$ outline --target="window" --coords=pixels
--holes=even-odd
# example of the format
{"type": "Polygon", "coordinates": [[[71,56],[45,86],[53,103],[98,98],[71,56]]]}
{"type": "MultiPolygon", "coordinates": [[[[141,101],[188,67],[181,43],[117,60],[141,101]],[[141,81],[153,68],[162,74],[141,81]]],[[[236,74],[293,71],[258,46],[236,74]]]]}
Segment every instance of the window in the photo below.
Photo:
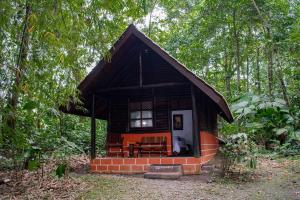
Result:
{"type": "Polygon", "coordinates": [[[130,127],[133,128],[144,128],[153,127],[153,114],[152,110],[153,104],[152,106],[152,101],[144,101],[140,102],[131,102],[130,105],[130,127]]]}

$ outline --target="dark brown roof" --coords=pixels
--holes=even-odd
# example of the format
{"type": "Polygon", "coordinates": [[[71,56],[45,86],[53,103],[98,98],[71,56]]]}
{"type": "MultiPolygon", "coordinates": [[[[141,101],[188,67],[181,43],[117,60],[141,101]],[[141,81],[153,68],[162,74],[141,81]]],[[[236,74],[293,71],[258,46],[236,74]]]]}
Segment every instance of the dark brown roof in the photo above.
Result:
{"type": "MultiPolygon", "coordinates": [[[[217,104],[221,111],[219,114],[228,122],[232,122],[233,118],[227,103],[223,96],[219,93],[203,80],[198,77],[194,74],[182,64],[173,57],[171,56],[163,49],[144,34],[138,30],[136,28],[134,25],[130,25],[127,29],[121,36],[111,49],[110,52],[112,58],[116,52],[117,53],[120,48],[125,44],[128,39],[133,35],[143,42],[147,46],[162,57],[166,61],[191,82],[204,93],[214,102],[217,104]]],[[[86,77],[79,85],[78,88],[82,93],[88,92],[89,86],[99,74],[108,64],[110,63],[103,58],[97,65],[86,77]]]]}

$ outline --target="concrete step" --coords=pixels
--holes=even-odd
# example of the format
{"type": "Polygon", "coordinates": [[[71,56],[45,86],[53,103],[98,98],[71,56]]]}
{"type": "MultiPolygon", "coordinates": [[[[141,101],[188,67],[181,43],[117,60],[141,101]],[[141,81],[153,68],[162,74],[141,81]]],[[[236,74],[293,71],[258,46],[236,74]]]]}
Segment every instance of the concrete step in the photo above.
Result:
{"type": "Polygon", "coordinates": [[[144,178],[153,179],[171,179],[175,180],[180,178],[182,175],[182,173],[178,172],[148,172],[144,174],[144,178]]]}
{"type": "Polygon", "coordinates": [[[222,173],[222,169],[217,165],[211,164],[204,164],[206,165],[202,165],[201,168],[201,174],[218,174],[222,173]]]}
{"type": "Polygon", "coordinates": [[[201,168],[203,170],[211,171],[215,169],[215,166],[213,165],[202,165],[201,168]]]}
{"type": "Polygon", "coordinates": [[[154,165],[150,165],[149,170],[148,172],[144,174],[144,178],[155,179],[178,179],[182,176],[183,172],[182,165],[176,164],[152,164],[154,165]]]}
{"type": "Polygon", "coordinates": [[[178,164],[151,164],[149,168],[149,172],[182,172],[182,165],[178,164]]]}
{"type": "Polygon", "coordinates": [[[210,174],[211,172],[212,171],[205,170],[201,170],[201,174],[210,174]]]}

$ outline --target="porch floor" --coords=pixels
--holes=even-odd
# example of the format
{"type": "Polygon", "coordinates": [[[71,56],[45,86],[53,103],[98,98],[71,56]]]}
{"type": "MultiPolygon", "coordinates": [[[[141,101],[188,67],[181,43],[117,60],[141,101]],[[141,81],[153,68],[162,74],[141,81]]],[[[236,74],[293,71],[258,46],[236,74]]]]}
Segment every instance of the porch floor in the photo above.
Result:
{"type": "Polygon", "coordinates": [[[198,158],[192,157],[144,157],[132,158],[112,157],[96,158],[91,161],[91,172],[97,173],[110,174],[136,174],[148,172],[150,164],[182,164],[183,170],[184,175],[200,174],[201,165],[207,162],[213,158],[215,154],[208,155],[202,156],[198,158]]]}

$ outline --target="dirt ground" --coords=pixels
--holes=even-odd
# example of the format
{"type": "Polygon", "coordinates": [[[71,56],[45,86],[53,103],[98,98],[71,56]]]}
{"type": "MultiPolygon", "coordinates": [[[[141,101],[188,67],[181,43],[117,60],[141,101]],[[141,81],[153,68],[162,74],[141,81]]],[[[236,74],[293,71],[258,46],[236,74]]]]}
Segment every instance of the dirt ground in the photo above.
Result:
{"type": "Polygon", "coordinates": [[[97,175],[93,174],[81,176],[76,175],[76,177],[85,181],[91,187],[79,195],[77,199],[165,199],[197,199],[201,200],[212,199],[273,199],[300,199],[300,160],[293,161],[282,159],[277,161],[266,159],[262,159],[257,169],[253,172],[249,172],[243,175],[237,176],[233,179],[216,177],[212,181],[208,181],[202,176],[184,176],[179,180],[158,180],[144,179],[142,175],[136,176],[106,175],[97,175]]]}
{"type": "Polygon", "coordinates": [[[240,175],[235,174],[232,178],[222,178],[218,176],[213,176],[208,180],[204,175],[190,176],[184,176],[177,180],[160,180],[144,179],[142,175],[129,176],[115,175],[103,175],[87,173],[86,164],[87,160],[76,157],[74,160],[73,169],[79,168],[68,175],[68,178],[58,178],[53,175],[53,170],[56,164],[52,162],[53,167],[48,167],[44,172],[44,176],[41,178],[41,173],[21,171],[22,176],[18,175],[12,171],[8,172],[0,172],[0,180],[11,179],[6,183],[0,183],[0,199],[102,199],[178,199],[199,199],[203,200],[220,199],[281,199],[300,199],[300,158],[292,160],[290,159],[281,159],[273,160],[264,158],[259,160],[258,168],[254,171],[249,171],[240,175]]]}

